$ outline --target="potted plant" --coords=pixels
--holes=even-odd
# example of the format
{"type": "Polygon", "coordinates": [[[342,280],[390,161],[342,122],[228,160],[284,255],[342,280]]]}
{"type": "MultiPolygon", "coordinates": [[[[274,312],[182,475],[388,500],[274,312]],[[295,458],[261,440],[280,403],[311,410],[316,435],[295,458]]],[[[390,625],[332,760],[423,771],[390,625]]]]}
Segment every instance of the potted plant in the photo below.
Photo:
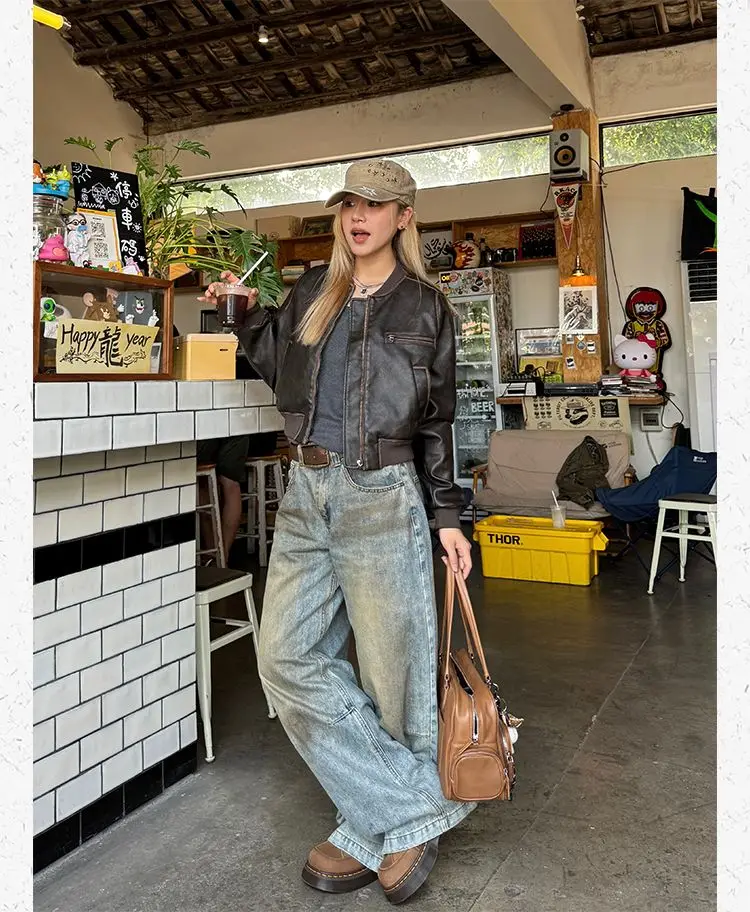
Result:
{"type": "MultiPolygon", "coordinates": [[[[133,157],[139,187],[147,253],[151,273],[157,277],[174,279],[192,270],[204,272],[212,280],[226,269],[241,275],[267,250],[269,254],[253,276],[253,285],[259,288],[260,306],[277,306],[283,287],[275,262],[278,245],[265,236],[229,223],[212,207],[196,208],[196,201],[201,195],[216,192],[216,188],[201,181],[184,178],[180,159],[185,153],[209,158],[210,154],[200,142],[182,139],[168,149],[165,145],[149,143],[135,150],[133,157]]],[[[87,137],[68,137],[64,143],[84,148],[92,153],[100,166],[107,167],[98,153],[96,144],[87,137]]],[[[217,189],[233,200],[239,209],[244,209],[236,195],[226,183],[217,189]]],[[[104,147],[108,151],[110,168],[112,150],[123,138],[105,140],[104,147]]]]}

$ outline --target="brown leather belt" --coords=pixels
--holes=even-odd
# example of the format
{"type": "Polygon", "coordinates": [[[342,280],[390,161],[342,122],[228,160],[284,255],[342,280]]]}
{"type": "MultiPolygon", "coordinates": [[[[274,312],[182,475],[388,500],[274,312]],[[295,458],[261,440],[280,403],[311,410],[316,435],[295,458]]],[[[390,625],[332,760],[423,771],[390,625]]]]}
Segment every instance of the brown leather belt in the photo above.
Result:
{"type": "Polygon", "coordinates": [[[300,464],[307,467],[317,468],[328,467],[331,463],[330,454],[329,450],[313,445],[298,446],[296,448],[296,457],[300,464]]]}

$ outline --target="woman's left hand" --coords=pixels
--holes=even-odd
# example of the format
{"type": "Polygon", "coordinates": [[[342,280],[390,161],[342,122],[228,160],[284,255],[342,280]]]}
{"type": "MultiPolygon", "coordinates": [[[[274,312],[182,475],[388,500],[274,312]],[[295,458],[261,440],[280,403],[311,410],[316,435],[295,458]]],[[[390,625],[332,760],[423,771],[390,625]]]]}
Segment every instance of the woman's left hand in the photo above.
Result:
{"type": "Polygon", "coordinates": [[[438,532],[441,543],[447,555],[443,560],[455,572],[461,572],[464,578],[467,578],[472,567],[471,552],[471,545],[459,529],[451,528],[443,528],[438,532]]]}

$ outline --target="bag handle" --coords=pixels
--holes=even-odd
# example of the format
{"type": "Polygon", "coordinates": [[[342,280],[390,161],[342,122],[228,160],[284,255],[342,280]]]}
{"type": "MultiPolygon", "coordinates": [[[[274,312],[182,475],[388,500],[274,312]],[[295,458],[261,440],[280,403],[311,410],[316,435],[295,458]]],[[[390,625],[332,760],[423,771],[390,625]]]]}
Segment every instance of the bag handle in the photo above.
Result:
{"type": "Polygon", "coordinates": [[[473,610],[465,581],[460,571],[455,572],[447,566],[443,623],[439,657],[441,664],[441,674],[444,686],[448,687],[449,677],[449,666],[456,595],[457,592],[460,612],[465,631],[468,650],[473,661],[475,652],[479,658],[480,666],[485,682],[489,685],[491,681],[473,610]]]}
{"type": "Polygon", "coordinates": [[[458,596],[459,606],[467,633],[467,641],[470,632],[476,654],[479,659],[481,671],[487,684],[491,685],[491,681],[476,621],[466,583],[462,574],[459,572],[454,574],[458,596]]]}

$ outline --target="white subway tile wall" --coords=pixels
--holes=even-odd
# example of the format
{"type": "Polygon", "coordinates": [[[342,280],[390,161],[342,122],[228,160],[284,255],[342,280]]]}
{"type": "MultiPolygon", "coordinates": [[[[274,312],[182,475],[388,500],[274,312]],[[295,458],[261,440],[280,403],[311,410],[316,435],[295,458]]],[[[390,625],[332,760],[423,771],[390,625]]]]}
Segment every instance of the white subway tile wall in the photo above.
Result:
{"type": "MultiPolygon", "coordinates": [[[[195,543],[190,541],[40,583],[34,587],[34,833],[42,832],[197,739],[195,635],[195,543]]],[[[210,382],[38,384],[35,392],[34,465],[36,510],[34,520],[35,548],[195,510],[196,414],[202,437],[256,432],[261,422],[261,409],[275,413],[273,393],[262,381],[210,382]]]]}
{"type": "Polygon", "coordinates": [[[116,416],[112,419],[113,423],[113,449],[152,445],[156,443],[156,414],[142,414],[140,415],[130,415],[116,416]]]}
{"type": "Polygon", "coordinates": [[[89,382],[89,416],[99,416],[134,413],[135,409],[135,383],[131,381],[118,381],[117,383],[107,382],[89,382]]]}
{"type": "Polygon", "coordinates": [[[138,413],[163,412],[176,410],[176,383],[172,381],[151,381],[137,384],[136,409],[138,413]]]}
{"type": "MultiPolygon", "coordinates": [[[[96,468],[104,468],[104,451],[107,451],[106,468],[115,468],[144,461],[123,452],[146,446],[185,442],[194,448],[194,440],[217,436],[236,435],[281,428],[281,419],[275,412],[273,391],[262,381],[130,381],[114,383],[101,382],[61,384],[37,384],[35,390],[34,459],[53,459],[61,455],[97,454],[103,463],[96,468]]],[[[60,475],[50,463],[35,468],[37,480],[60,475]]],[[[182,456],[194,456],[193,448],[182,451],[182,456]]],[[[86,466],[77,472],[95,470],[86,466]]],[[[178,454],[156,458],[177,458],[178,454]]],[[[62,475],[70,474],[63,466],[62,475]]]]}
{"type": "Polygon", "coordinates": [[[69,418],[63,421],[62,432],[62,455],[104,451],[112,448],[112,427],[113,417],[69,418]]]}

